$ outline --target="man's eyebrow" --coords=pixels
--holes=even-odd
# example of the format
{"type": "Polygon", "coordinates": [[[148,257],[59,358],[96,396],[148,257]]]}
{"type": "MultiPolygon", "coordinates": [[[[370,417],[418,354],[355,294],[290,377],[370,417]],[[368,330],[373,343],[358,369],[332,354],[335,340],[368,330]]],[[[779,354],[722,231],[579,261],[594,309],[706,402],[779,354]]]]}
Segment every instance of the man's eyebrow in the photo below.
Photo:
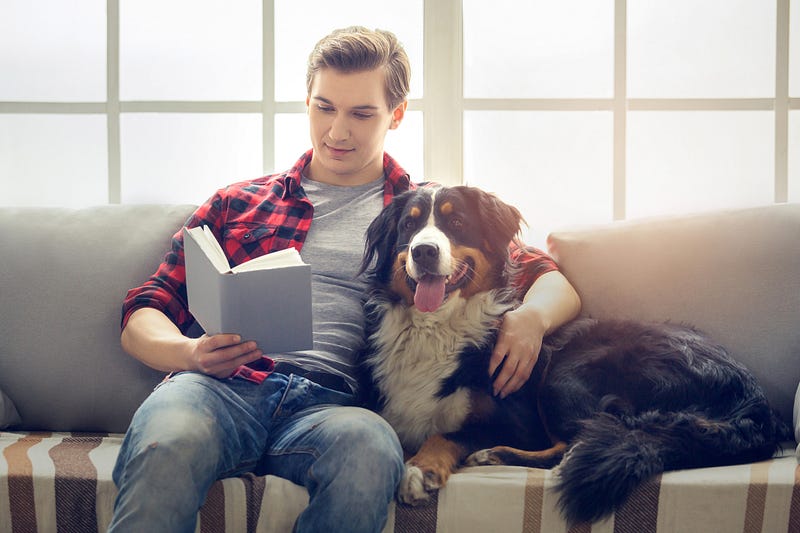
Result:
{"type": "MultiPolygon", "coordinates": [[[[362,110],[376,110],[380,109],[379,106],[368,104],[363,105],[355,106],[351,109],[362,110]]],[[[316,95],[317,96],[312,96],[312,99],[320,101],[328,105],[336,107],[331,101],[324,97],[316,95]]]]}

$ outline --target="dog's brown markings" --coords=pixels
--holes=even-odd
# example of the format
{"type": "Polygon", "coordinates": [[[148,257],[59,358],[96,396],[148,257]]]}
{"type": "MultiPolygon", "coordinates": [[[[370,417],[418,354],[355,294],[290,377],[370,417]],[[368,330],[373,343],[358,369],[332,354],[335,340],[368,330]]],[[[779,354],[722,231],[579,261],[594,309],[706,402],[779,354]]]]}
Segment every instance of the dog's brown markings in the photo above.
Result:
{"type": "Polygon", "coordinates": [[[458,246],[453,246],[451,250],[451,255],[454,260],[462,261],[469,257],[473,260],[475,264],[474,271],[468,274],[470,281],[460,289],[462,298],[469,298],[474,295],[493,288],[496,281],[492,272],[491,264],[481,250],[474,248],[458,246]]]}
{"type": "Polygon", "coordinates": [[[550,468],[558,464],[563,457],[568,447],[567,442],[559,441],[549,449],[534,451],[522,450],[506,446],[499,446],[476,452],[467,458],[466,464],[471,466],[484,465],[507,465],[522,466],[534,468],[550,468]]]}
{"type": "Polygon", "coordinates": [[[413,218],[417,218],[421,215],[421,211],[419,207],[415,206],[414,206],[410,208],[409,212],[409,216],[413,218]]]}
{"type": "Polygon", "coordinates": [[[466,448],[440,435],[433,435],[426,440],[415,455],[409,460],[408,464],[418,467],[422,472],[426,481],[426,485],[438,487],[444,486],[450,475],[461,463],[467,453],[466,448]]]}
{"type": "Polygon", "coordinates": [[[496,411],[497,405],[493,398],[487,393],[474,390],[470,392],[470,413],[467,421],[474,423],[490,420],[496,411]]]}
{"type": "Polygon", "coordinates": [[[441,205],[439,209],[441,214],[444,215],[448,215],[452,213],[454,209],[453,205],[451,202],[447,201],[442,204],[441,205]]]}
{"type": "Polygon", "coordinates": [[[406,280],[406,266],[408,253],[404,251],[397,254],[393,265],[392,276],[390,287],[393,292],[404,300],[406,305],[409,306],[413,305],[414,295],[406,280]]]}

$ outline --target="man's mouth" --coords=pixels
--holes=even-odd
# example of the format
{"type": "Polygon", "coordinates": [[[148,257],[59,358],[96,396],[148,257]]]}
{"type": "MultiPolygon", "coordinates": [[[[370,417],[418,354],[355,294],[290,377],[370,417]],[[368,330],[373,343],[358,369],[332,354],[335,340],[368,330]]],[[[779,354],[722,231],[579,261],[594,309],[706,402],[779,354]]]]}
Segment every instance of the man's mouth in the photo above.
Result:
{"type": "Polygon", "coordinates": [[[352,151],[354,149],[350,148],[346,149],[338,148],[333,147],[329,145],[325,145],[328,150],[332,156],[336,157],[340,157],[345,155],[352,151]]]}
{"type": "Polygon", "coordinates": [[[464,285],[469,279],[469,273],[473,271],[475,264],[472,258],[468,257],[459,261],[456,270],[451,274],[447,276],[429,273],[423,273],[417,280],[406,274],[406,282],[414,293],[414,303],[418,310],[425,312],[432,312],[437,310],[445,300],[448,294],[464,285]]]}

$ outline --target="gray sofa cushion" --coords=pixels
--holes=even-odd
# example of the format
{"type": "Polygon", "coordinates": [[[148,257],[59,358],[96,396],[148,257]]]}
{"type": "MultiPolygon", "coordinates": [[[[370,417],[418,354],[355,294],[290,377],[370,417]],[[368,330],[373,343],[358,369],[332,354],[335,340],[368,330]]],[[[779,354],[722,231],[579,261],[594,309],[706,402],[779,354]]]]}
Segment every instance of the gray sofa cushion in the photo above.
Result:
{"type": "Polygon", "coordinates": [[[13,398],[22,420],[21,429],[67,431],[125,431],[134,410],[162,376],[124,353],[119,344],[120,306],[128,289],[145,281],[154,271],[169,246],[171,236],[194,210],[193,206],[104,206],[84,209],[0,208],[0,290],[2,296],[0,330],[0,387],[13,398]]]}
{"type": "Polygon", "coordinates": [[[583,314],[596,317],[618,317],[690,323],[707,332],[729,349],[733,356],[750,368],[766,389],[771,402],[787,422],[791,421],[794,396],[798,384],[797,363],[800,346],[800,239],[800,204],[779,204],[765,207],[717,212],[681,217],[668,217],[618,223],[581,230],[559,232],[551,235],[548,244],[553,255],[582,298],[583,314]]]}

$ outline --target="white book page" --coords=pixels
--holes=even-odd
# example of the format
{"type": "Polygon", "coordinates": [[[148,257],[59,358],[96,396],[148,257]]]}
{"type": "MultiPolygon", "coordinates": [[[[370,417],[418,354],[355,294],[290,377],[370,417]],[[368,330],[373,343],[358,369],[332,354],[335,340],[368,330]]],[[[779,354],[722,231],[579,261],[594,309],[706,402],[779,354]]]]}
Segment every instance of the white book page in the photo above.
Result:
{"type": "Polygon", "coordinates": [[[223,250],[208,226],[187,228],[187,232],[191,235],[204,253],[209,259],[216,269],[221,273],[229,272],[230,268],[228,262],[223,250]]]}
{"type": "Polygon", "coordinates": [[[295,248],[290,247],[286,249],[273,252],[267,254],[253,259],[234,267],[231,271],[236,273],[257,270],[264,270],[305,264],[295,248]]]}

